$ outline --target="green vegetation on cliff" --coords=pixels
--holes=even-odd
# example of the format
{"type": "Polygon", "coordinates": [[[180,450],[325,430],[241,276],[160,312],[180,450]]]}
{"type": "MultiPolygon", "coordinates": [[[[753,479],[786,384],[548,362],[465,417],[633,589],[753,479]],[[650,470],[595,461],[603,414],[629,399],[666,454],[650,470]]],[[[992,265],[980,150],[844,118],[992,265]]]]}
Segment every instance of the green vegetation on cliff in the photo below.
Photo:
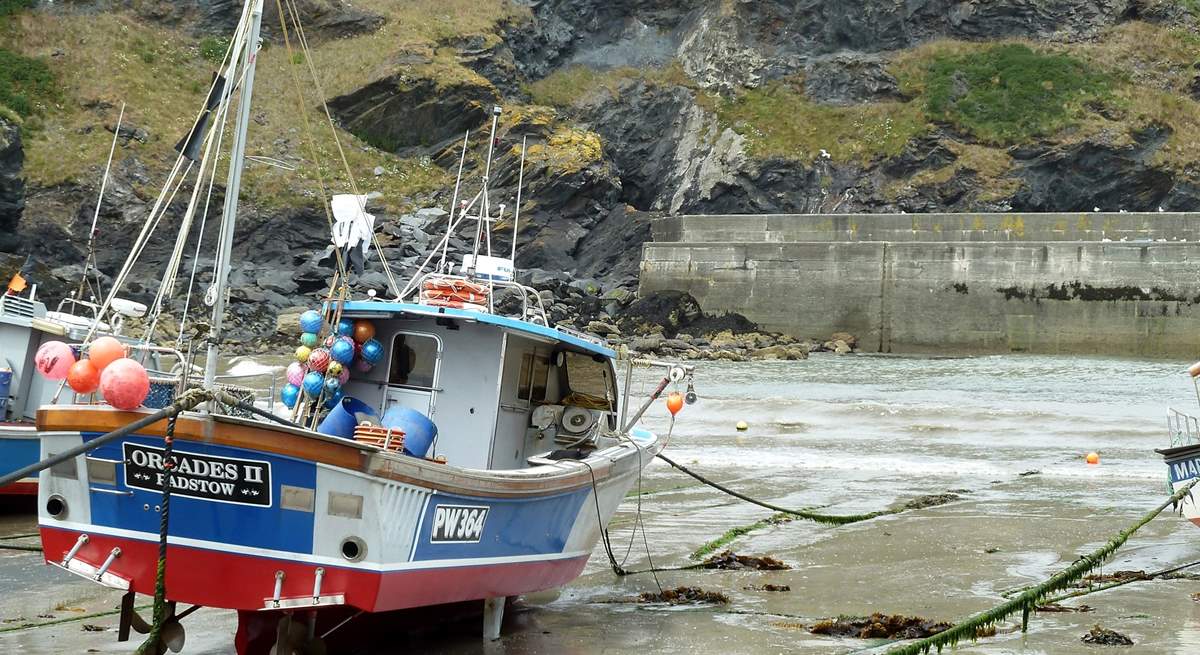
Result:
{"type": "Polygon", "coordinates": [[[919,108],[912,102],[883,102],[844,107],[819,104],[809,100],[803,95],[802,80],[775,81],[757,89],[748,90],[731,99],[717,101],[717,115],[722,124],[731,127],[746,137],[751,154],[762,157],[776,157],[810,161],[822,156],[823,149],[834,162],[868,162],[875,159],[899,154],[910,140],[926,131],[926,121],[919,108]]]}
{"type": "Polygon", "coordinates": [[[6,107],[22,117],[27,117],[35,113],[42,103],[53,100],[56,96],[55,77],[42,59],[26,57],[0,47],[0,106],[6,107]]]}
{"type": "MultiPolygon", "coordinates": [[[[214,63],[222,59],[229,41],[224,34],[201,38],[121,12],[98,12],[84,17],[66,12],[15,12],[0,24],[0,42],[11,44],[12,58],[0,59],[0,94],[4,93],[5,77],[19,77],[15,95],[29,99],[33,107],[46,102],[43,73],[52,74],[58,97],[25,141],[25,175],[33,185],[44,187],[96,179],[106,157],[112,133],[96,126],[114,124],[119,106],[127,102],[125,124],[144,129],[146,141],[128,140],[119,145],[118,160],[134,154],[146,164],[156,185],[168,168],[176,141],[186,133],[206,93],[214,63]],[[44,62],[44,70],[29,62],[44,62]]],[[[383,26],[377,32],[345,38],[312,41],[312,59],[327,99],[358,89],[373,80],[396,74],[445,80],[457,76],[478,76],[438,48],[441,43],[480,34],[495,41],[496,24],[527,11],[508,3],[471,0],[358,0],[354,7],[384,16],[383,26]]],[[[320,176],[334,193],[349,191],[350,184],[303,57],[289,58],[281,42],[268,42],[260,53],[248,154],[279,159],[298,168],[293,172],[256,163],[247,167],[244,190],[247,198],[263,208],[314,204],[320,176]],[[311,126],[315,163],[304,131],[301,110],[311,126]],[[298,99],[290,68],[297,64],[303,98],[298,99]]],[[[403,158],[375,149],[337,127],[347,161],[360,190],[382,191],[384,205],[399,209],[405,198],[445,186],[447,174],[427,159],[403,158]]],[[[0,14],[29,5],[28,0],[0,0],[0,14]]],[[[16,112],[25,113],[18,98],[16,112]]]]}
{"type": "Polygon", "coordinates": [[[925,71],[922,93],[928,118],[946,122],[986,143],[1011,144],[1055,133],[1070,124],[1086,105],[1099,106],[1109,98],[1109,76],[1090,70],[1085,64],[1067,55],[1036,52],[1024,44],[1013,43],[955,56],[934,57],[925,71]]]}

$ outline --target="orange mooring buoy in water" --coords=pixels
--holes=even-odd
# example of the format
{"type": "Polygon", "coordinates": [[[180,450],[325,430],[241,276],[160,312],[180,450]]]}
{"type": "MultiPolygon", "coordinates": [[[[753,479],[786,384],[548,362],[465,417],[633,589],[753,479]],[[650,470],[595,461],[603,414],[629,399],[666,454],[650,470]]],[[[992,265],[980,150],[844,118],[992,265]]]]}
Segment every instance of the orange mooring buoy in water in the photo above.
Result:
{"type": "Polygon", "coordinates": [[[1086,463],[1090,465],[1099,465],[1100,461],[1099,455],[1095,452],[1090,452],[1086,457],[1086,463]]]}
{"type": "Polygon", "coordinates": [[[1194,378],[1200,377],[1200,362],[1196,362],[1189,367],[1188,370],[1189,375],[1194,378]]]}
{"type": "Polygon", "coordinates": [[[682,394],[678,392],[671,392],[666,399],[666,405],[672,416],[676,415],[682,408],[684,404],[684,398],[682,394]]]}

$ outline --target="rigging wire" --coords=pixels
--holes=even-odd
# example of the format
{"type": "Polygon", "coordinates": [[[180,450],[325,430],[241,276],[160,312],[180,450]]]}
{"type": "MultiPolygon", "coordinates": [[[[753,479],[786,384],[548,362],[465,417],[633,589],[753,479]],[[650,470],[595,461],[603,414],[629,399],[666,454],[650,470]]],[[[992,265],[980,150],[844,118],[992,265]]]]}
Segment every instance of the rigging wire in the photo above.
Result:
{"type": "MultiPolygon", "coordinates": [[[[304,61],[310,73],[314,87],[323,110],[335,145],[340,156],[347,179],[359,205],[360,212],[365,212],[364,201],[346,156],[324,93],[320,78],[315,67],[304,29],[299,17],[300,15],[294,0],[285,0],[290,8],[292,20],[295,26],[299,43],[304,55],[304,61]]],[[[400,290],[376,234],[372,231],[371,238],[380,259],[382,267],[392,291],[399,299],[400,290]]]]}
{"type": "Polygon", "coordinates": [[[97,201],[88,237],[87,248],[84,267],[76,297],[82,299],[83,291],[86,285],[93,298],[99,298],[102,294],[98,265],[95,254],[95,244],[98,220],[102,205],[121,128],[126,107],[126,103],[123,102],[114,130],[114,134],[97,201]],[[95,287],[92,287],[88,277],[89,272],[94,273],[95,287]]]}
{"type": "MultiPolygon", "coordinates": [[[[331,204],[326,182],[320,164],[320,160],[308,114],[300,78],[296,70],[296,60],[291,43],[290,33],[285,17],[285,12],[281,0],[276,0],[281,30],[287,55],[294,91],[307,145],[309,150],[312,167],[316,174],[321,202],[331,234],[334,226],[334,219],[331,212],[331,204]]],[[[336,273],[343,281],[347,280],[347,271],[340,247],[334,249],[336,273]]],[[[308,57],[307,50],[303,56],[308,57]]]]}

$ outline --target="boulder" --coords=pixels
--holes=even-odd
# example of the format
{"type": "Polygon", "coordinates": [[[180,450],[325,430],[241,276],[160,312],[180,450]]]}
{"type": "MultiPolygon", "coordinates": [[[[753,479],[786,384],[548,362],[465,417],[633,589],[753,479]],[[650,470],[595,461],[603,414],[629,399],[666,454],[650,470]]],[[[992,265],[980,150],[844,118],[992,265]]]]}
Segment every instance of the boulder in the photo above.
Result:
{"type": "Polygon", "coordinates": [[[844,332],[837,332],[832,334],[830,339],[835,342],[840,341],[845,342],[850,348],[857,348],[857,337],[851,334],[844,332]]]}
{"type": "Polygon", "coordinates": [[[589,322],[586,327],[586,330],[591,333],[601,336],[620,336],[620,330],[614,325],[597,320],[589,322]]]}
{"type": "Polygon", "coordinates": [[[277,314],[275,330],[277,334],[294,337],[298,339],[301,332],[300,323],[299,319],[301,314],[309,309],[309,307],[299,306],[283,309],[277,314]]]}
{"type": "Polygon", "coordinates": [[[807,359],[809,354],[806,347],[795,345],[776,345],[755,350],[749,353],[749,358],[755,360],[784,360],[791,361],[807,359]]]}

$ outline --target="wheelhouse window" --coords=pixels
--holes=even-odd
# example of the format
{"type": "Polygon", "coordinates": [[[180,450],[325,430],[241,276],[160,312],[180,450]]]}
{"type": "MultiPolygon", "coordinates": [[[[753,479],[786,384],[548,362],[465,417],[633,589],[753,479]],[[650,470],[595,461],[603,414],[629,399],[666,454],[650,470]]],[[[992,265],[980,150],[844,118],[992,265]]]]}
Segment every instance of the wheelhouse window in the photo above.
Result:
{"type": "Polygon", "coordinates": [[[547,382],[549,367],[549,360],[547,356],[536,353],[526,353],[523,358],[518,391],[518,399],[538,403],[544,402],[546,398],[547,382]]]}
{"type": "Polygon", "coordinates": [[[608,361],[602,358],[598,360],[592,356],[573,352],[564,352],[564,358],[567,388],[569,392],[563,399],[563,404],[605,411],[613,411],[615,396],[615,383],[608,361]]]}
{"type": "Polygon", "coordinates": [[[392,385],[430,389],[434,387],[439,348],[438,340],[432,336],[408,333],[399,333],[394,339],[392,346],[391,364],[388,382],[392,385]]]}

